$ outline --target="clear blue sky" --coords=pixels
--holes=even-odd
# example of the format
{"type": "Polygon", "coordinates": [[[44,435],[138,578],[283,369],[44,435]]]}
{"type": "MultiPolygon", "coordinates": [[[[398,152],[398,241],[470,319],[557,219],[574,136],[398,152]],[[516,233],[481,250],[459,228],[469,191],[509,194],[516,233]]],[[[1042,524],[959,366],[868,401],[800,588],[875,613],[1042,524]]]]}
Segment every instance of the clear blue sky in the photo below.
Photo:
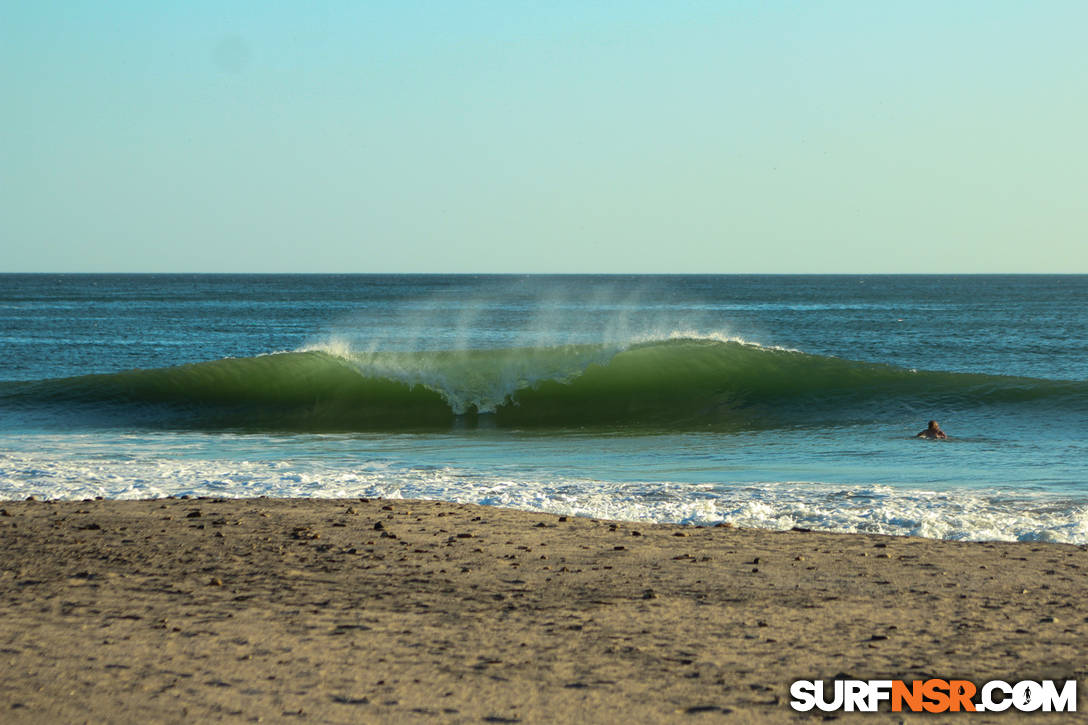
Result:
{"type": "Polygon", "coordinates": [[[307,2],[44,2],[7,3],[0,26],[0,271],[418,272],[1088,272],[1088,54],[1083,50],[1088,4],[1080,1],[804,2],[307,2]]]}

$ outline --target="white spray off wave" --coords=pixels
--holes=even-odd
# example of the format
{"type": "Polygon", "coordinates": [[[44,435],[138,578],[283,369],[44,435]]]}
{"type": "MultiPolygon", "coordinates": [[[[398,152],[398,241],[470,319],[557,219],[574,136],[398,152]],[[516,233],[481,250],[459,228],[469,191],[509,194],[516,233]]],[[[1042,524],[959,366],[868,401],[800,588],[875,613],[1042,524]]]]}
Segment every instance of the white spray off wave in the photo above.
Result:
{"type": "Polygon", "coordinates": [[[433,297],[402,303],[399,312],[375,325],[373,315],[345,315],[325,333],[310,339],[299,351],[319,351],[336,357],[365,376],[386,378],[409,385],[420,385],[441,395],[456,414],[489,413],[510,400],[515,391],[532,388],[546,381],[569,382],[594,365],[606,365],[616,355],[637,346],[669,341],[689,340],[760,346],[724,331],[720,319],[708,324],[709,312],[690,312],[680,320],[664,305],[646,304],[646,291],[614,285],[593,287],[588,298],[519,289],[517,279],[468,299],[433,297]]]}

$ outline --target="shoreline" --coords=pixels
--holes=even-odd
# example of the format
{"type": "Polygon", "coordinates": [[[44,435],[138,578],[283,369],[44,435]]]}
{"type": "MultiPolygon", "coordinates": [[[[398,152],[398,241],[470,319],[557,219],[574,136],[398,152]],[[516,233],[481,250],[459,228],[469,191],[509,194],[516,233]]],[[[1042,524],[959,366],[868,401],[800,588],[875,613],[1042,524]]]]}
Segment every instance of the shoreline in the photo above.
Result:
{"type": "MultiPolygon", "coordinates": [[[[0,712],[6,722],[185,722],[215,720],[234,722],[612,722],[721,721],[778,722],[813,718],[789,708],[789,682],[805,679],[1078,679],[1083,693],[1088,672],[1083,643],[1088,640],[1088,546],[1034,542],[958,542],[912,537],[618,522],[433,501],[387,500],[166,498],[140,501],[0,501],[0,658],[8,673],[0,681],[0,712]]],[[[911,713],[835,713],[844,721],[901,722],[911,713]]],[[[971,722],[1006,722],[1031,715],[976,713],[971,722]]],[[[1053,722],[1083,715],[1049,715],[1053,722]]]]}

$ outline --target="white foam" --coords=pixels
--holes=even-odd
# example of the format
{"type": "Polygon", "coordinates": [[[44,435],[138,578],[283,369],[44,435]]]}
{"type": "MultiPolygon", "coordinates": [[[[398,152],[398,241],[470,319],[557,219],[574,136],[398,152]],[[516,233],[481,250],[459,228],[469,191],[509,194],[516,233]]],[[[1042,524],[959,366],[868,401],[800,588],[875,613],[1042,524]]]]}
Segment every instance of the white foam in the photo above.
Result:
{"type": "Polygon", "coordinates": [[[732,343],[758,349],[786,352],[802,352],[792,348],[773,345],[767,345],[724,332],[712,330],[704,330],[692,328],[684,328],[682,329],[671,329],[633,336],[626,343],[626,347],[637,345],[668,341],[689,340],[697,342],[709,342],[732,343]]]}
{"type": "Polygon", "coordinates": [[[695,484],[645,481],[624,483],[575,478],[536,479],[522,476],[489,474],[446,467],[395,465],[379,460],[357,462],[216,460],[160,456],[120,457],[103,454],[79,459],[57,453],[0,453],[0,499],[18,500],[31,495],[41,498],[76,500],[98,496],[110,499],[137,499],[189,494],[194,496],[340,498],[356,497],[417,498],[483,504],[560,514],[629,521],[681,523],[704,525],[726,522],[739,526],[782,530],[799,527],[830,531],[907,535],[958,540],[1045,541],[1088,544],[1088,501],[1052,494],[981,490],[938,491],[881,486],[847,486],[823,483],[695,484]]]}

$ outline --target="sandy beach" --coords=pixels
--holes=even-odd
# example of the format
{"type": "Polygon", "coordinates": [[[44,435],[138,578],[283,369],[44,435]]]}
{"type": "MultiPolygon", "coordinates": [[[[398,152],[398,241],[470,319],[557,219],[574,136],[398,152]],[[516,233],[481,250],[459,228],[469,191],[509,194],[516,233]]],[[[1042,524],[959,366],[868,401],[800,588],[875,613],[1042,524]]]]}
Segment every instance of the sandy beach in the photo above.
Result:
{"type": "MultiPolygon", "coordinates": [[[[426,501],[391,500],[163,499],[150,501],[0,502],[0,664],[0,718],[5,722],[621,722],[778,722],[821,718],[791,711],[789,685],[795,679],[1078,679],[1082,703],[1088,671],[1087,547],[1034,543],[962,543],[913,538],[625,523],[426,501]]],[[[922,716],[887,712],[834,715],[843,722],[910,722],[922,716]]],[[[966,715],[970,722],[1011,722],[1028,716],[1012,713],[966,715]]],[[[1065,723],[1070,714],[1037,714],[1034,719],[1065,723]]],[[[965,716],[948,714],[925,719],[954,721],[965,716]]]]}

